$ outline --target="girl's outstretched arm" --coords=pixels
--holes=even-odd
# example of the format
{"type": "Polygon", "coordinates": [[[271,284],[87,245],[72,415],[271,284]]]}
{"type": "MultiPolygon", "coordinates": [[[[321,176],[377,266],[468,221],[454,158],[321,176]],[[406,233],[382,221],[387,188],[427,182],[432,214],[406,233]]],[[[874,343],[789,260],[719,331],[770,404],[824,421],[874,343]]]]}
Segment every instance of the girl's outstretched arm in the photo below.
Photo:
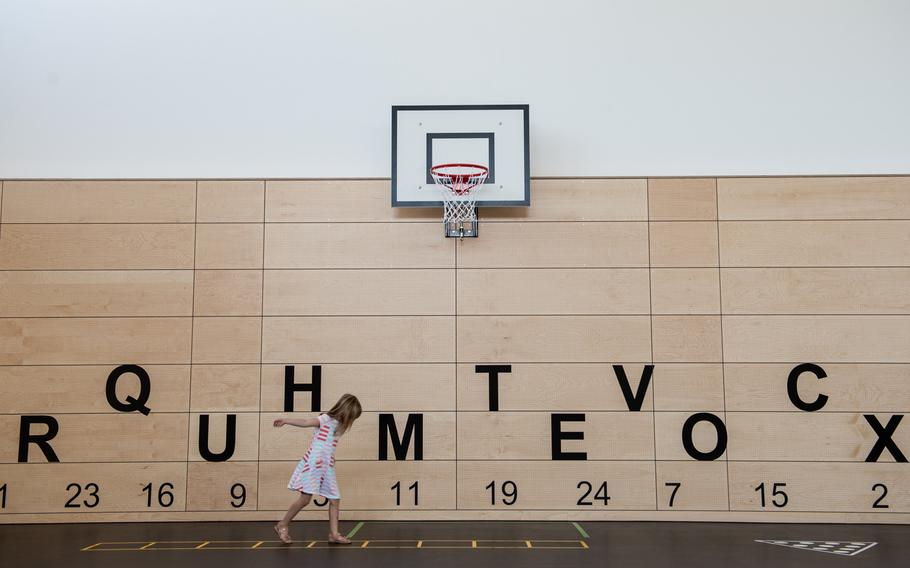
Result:
{"type": "Polygon", "coordinates": [[[285,425],[289,425],[299,427],[318,427],[320,424],[318,419],[314,418],[312,419],[278,419],[273,422],[273,427],[280,427],[285,425]]]}

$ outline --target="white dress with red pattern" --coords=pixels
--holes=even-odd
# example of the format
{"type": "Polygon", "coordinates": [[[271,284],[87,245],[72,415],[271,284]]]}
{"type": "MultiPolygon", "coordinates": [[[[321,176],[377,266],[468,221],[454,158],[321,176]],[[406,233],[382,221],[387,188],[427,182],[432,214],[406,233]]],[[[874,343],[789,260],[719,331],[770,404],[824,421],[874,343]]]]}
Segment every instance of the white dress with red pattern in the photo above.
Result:
{"type": "Polygon", "coordinates": [[[324,413],[318,417],[320,426],[314,433],[311,443],[309,448],[297,465],[288,485],[288,489],[312,495],[317,494],[330,499],[341,499],[335,473],[335,460],[334,455],[337,444],[336,429],[339,425],[338,421],[324,413]]]}

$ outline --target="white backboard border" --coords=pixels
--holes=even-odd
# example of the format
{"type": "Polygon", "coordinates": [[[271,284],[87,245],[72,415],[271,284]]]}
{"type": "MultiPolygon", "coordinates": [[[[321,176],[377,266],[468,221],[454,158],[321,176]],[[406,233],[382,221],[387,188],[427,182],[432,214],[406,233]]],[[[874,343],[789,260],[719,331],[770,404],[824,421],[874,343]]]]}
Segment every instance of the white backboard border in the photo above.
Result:
{"type": "MultiPolygon", "coordinates": [[[[505,104],[502,105],[393,105],[391,119],[392,124],[391,189],[392,207],[442,207],[442,200],[432,200],[420,201],[399,199],[398,184],[399,147],[398,132],[399,112],[429,111],[516,110],[522,112],[523,132],[523,148],[521,148],[523,176],[523,194],[520,199],[501,200],[478,200],[477,206],[513,207],[530,205],[530,187],[529,104],[505,104]]],[[[433,140],[448,138],[488,139],[490,174],[486,184],[496,184],[495,159],[494,135],[490,132],[473,132],[464,132],[426,133],[426,164],[433,164],[432,154],[433,140]]],[[[427,185],[433,184],[433,180],[427,171],[427,185]]]]}

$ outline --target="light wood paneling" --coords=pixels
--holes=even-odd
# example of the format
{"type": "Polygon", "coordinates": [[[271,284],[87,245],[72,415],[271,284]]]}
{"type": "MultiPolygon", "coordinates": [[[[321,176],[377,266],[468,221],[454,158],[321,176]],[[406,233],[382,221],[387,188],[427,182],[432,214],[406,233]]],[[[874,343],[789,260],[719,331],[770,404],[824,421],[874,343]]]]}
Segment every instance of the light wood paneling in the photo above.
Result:
{"type": "Polygon", "coordinates": [[[251,461],[256,460],[258,455],[259,425],[259,414],[250,412],[233,413],[227,412],[207,413],[191,413],[189,424],[189,461],[205,461],[200,453],[199,437],[200,419],[201,414],[209,415],[208,450],[218,455],[227,450],[226,446],[227,434],[228,414],[234,414],[236,427],[234,452],[228,460],[245,461],[251,461]]]}
{"type": "Polygon", "coordinates": [[[68,181],[36,180],[32,181],[4,181],[4,205],[2,215],[2,223],[193,223],[195,216],[195,181],[82,180],[68,181]]]}
{"type": "MultiPolygon", "coordinates": [[[[611,364],[564,363],[548,364],[519,364],[511,366],[511,373],[498,373],[498,402],[500,411],[520,410],[524,411],[546,409],[554,411],[572,411],[601,410],[626,411],[628,407],[615,373],[611,364]]],[[[489,411],[489,375],[485,373],[475,373],[475,364],[459,364],[458,369],[458,411],[489,411]]],[[[633,394],[638,391],[644,365],[640,363],[624,363],[623,367],[633,394]]],[[[651,410],[653,386],[649,386],[642,403],[642,410],[651,410]]]]}
{"type": "Polygon", "coordinates": [[[910,317],[906,316],[724,316],[723,330],[725,358],[726,362],[793,362],[810,361],[890,363],[910,362],[910,317]]]}
{"type": "Polygon", "coordinates": [[[190,333],[191,318],[45,318],[37,319],[3,318],[0,322],[0,365],[17,365],[120,364],[125,361],[153,364],[177,364],[189,362],[190,333]]]}
{"type": "Polygon", "coordinates": [[[228,512],[255,511],[257,502],[258,476],[259,465],[254,462],[194,462],[188,464],[187,483],[187,511],[223,511],[228,512]]]}
{"type": "Polygon", "coordinates": [[[198,222],[223,222],[252,223],[264,221],[264,190],[265,182],[260,180],[199,180],[198,185],[198,194],[197,217],[198,222]]]}
{"type": "Polygon", "coordinates": [[[727,478],[726,461],[656,462],[657,472],[658,509],[662,511],[711,510],[728,511],[727,478]]]}
{"type": "MultiPolygon", "coordinates": [[[[683,427],[687,419],[697,412],[688,411],[686,412],[658,412],[654,414],[655,439],[657,460],[670,460],[697,461],[685,451],[682,440],[683,427]]],[[[692,430],[692,443],[697,451],[707,453],[715,449],[718,443],[717,429],[709,421],[699,421],[692,430]]],[[[717,459],[722,461],[727,459],[731,447],[729,443],[726,451],[717,459]]],[[[726,423],[724,412],[712,412],[716,416],[726,423]]],[[[734,439],[727,423],[728,439],[734,439]]]]}
{"type": "MultiPolygon", "coordinates": [[[[801,375],[797,382],[797,390],[801,399],[812,403],[821,393],[828,397],[827,403],[820,411],[903,413],[910,409],[910,391],[907,387],[910,376],[910,365],[870,364],[832,364],[818,362],[827,376],[820,380],[810,373],[801,375]]],[[[788,377],[795,364],[727,364],[725,368],[726,400],[728,410],[753,411],[786,411],[801,412],[790,402],[787,389],[788,377]]]]}
{"type": "Polygon", "coordinates": [[[271,224],[266,226],[265,268],[454,268],[454,244],[451,239],[444,239],[440,224],[420,223],[349,223],[345,224],[271,224]]]}
{"type": "Polygon", "coordinates": [[[716,220],[717,214],[715,178],[658,178],[648,180],[649,207],[650,221],[704,220],[716,220]]]}
{"type": "Polygon", "coordinates": [[[199,223],[196,227],[196,269],[222,269],[226,268],[241,269],[261,269],[263,265],[263,224],[205,224],[199,223]]]}
{"type": "MultiPolygon", "coordinates": [[[[726,422],[730,438],[736,442],[728,447],[730,460],[774,461],[807,461],[826,462],[849,461],[863,462],[878,440],[878,436],[862,414],[844,413],[742,412],[728,412],[726,422]]],[[[898,427],[892,438],[899,448],[910,448],[910,428],[898,427]]],[[[879,462],[894,462],[891,455],[886,449],[879,458],[879,462]]],[[[878,419],[883,425],[888,422],[889,414],[878,415],[878,419]]]]}
{"type": "Polygon", "coordinates": [[[585,270],[565,269],[469,269],[458,271],[458,310],[460,315],[476,315],[511,314],[523,315],[572,314],[649,314],[648,299],[648,275],[645,269],[589,269],[585,270]]]}
{"type": "Polygon", "coordinates": [[[728,267],[740,267],[885,266],[910,266],[910,221],[788,221],[772,222],[733,221],[720,223],[720,242],[722,265],[728,267]]]}
{"type": "Polygon", "coordinates": [[[56,225],[36,224],[24,225],[4,224],[0,246],[0,269],[188,269],[193,267],[193,225],[91,224],[62,224],[56,225]]]}
{"type": "Polygon", "coordinates": [[[407,362],[421,363],[450,362],[454,360],[455,324],[452,317],[437,316],[420,317],[268,317],[264,319],[263,338],[264,362],[281,364],[303,358],[327,363],[384,363],[407,362]]]}
{"type": "Polygon", "coordinates": [[[266,216],[267,222],[364,222],[387,221],[413,221],[441,222],[441,214],[437,208],[390,208],[390,182],[386,180],[267,180],[266,216]]]}
{"type": "Polygon", "coordinates": [[[910,219],[910,177],[903,176],[884,177],[746,178],[721,178],[717,179],[720,219],[735,220],[764,219],[910,219]]]}
{"type": "MultiPolygon", "coordinates": [[[[273,427],[274,420],[281,418],[303,419],[316,417],[317,413],[299,412],[295,413],[262,413],[260,424],[260,459],[269,461],[300,459],[309,447],[314,432],[314,428],[300,428],[292,426],[273,427]]],[[[379,412],[364,412],[349,432],[344,433],[339,439],[336,455],[338,461],[361,460],[378,460],[379,442],[379,412]]],[[[455,456],[455,412],[428,412],[423,414],[423,460],[453,460],[455,456]]],[[[409,413],[394,413],[395,424],[402,442],[409,413]]],[[[414,460],[416,429],[412,435],[406,460],[414,460]]],[[[389,460],[395,461],[391,434],[387,446],[389,460]]]]}
{"type": "Polygon", "coordinates": [[[262,314],[262,284],[263,272],[258,270],[196,270],[194,288],[195,296],[194,305],[195,315],[200,316],[230,315],[235,316],[257,316],[262,314]]]}
{"type": "Polygon", "coordinates": [[[713,222],[700,222],[677,221],[673,222],[653,222],[649,224],[650,233],[649,237],[651,254],[650,258],[652,267],[707,267],[718,266],[718,253],[717,224],[713,222]]]}
{"type": "Polygon", "coordinates": [[[649,509],[655,508],[654,462],[542,462],[515,461],[507,462],[462,460],[458,474],[458,507],[466,509],[569,509],[599,511],[649,509]],[[506,481],[513,481],[517,490],[517,497],[511,506],[505,504],[501,486],[506,481]],[[606,501],[594,499],[604,482],[607,482],[606,501]],[[588,488],[580,484],[586,481],[593,487],[585,500],[591,505],[578,505],[588,488]],[[495,485],[495,496],[487,487],[492,480],[495,485]]]}
{"type": "MultiPolygon", "coordinates": [[[[405,462],[339,462],[336,466],[343,510],[382,510],[385,519],[393,511],[455,509],[455,461],[418,462],[409,461],[405,462]],[[418,505],[414,506],[413,493],[407,489],[414,481],[418,481],[418,505]],[[400,504],[396,505],[396,492],[390,487],[400,482],[400,504]]],[[[297,494],[285,488],[297,462],[283,462],[265,462],[260,464],[259,487],[259,510],[284,511],[297,498],[297,494]]],[[[308,508],[315,508],[312,503],[308,508]]]]}
{"type": "Polygon", "coordinates": [[[634,222],[600,223],[517,223],[482,223],[483,241],[471,239],[458,243],[458,266],[464,268],[572,268],[647,267],[648,260],[647,237],[647,224],[634,222]]]}
{"type": "Polygon", "coordinates": [[[721,362],[721,318],[717,316],[683,316],[656,316],[652,318],[653,356],[654,362],[721,362]]]}
{"type": "Polygon", "coordinates": [[[532,207],[481,207],[482,222],[511,220],[534,221],[647,221],[647,181],[643,179],[577,179],[538,179],[531,182],[532,207]]]}
{"type": "Polygon", "coordinates": [[[262,320],[258,317],[194,317],[193,344],[193,363],[259,363],[261,359],[261,330],[262,320]]]}
{"type": "Polygon", "coordinates": [[[722,268],[722,277],[725,314],[910,314],[910,268],[722,268]]]}
{"type": "MultiPolygon", "coordinates": [[[[7,509],[3,513],[67,513],[66,517],[55,518],[77,518],[84,521],[96,520],[98,514],[119,511],[155,512],[184,510],[186,463],[110,463],[100,467],[96,464],[67,464],[63,463],[0,465],[0,478],[8,485],[7,509]],[[173,500],[169,507],[162,507],[157,500],[157,490],[163,483],[171,483],[173,500]],[[148,504],[148,493],[142,491],[142,487],[151,482],[155,490],[150,508],[148,504]],[[92,487],[85,487],[90,483],[97,484],[97,491],[92,487]],[[79,484],[78,495],[76,487],[67,487],[73,484],[79,484]],[[69,501],[72,507],[65,507],[69,501]],[[91,493],[97,493],[97,499],[91,493]],[[94,505],[90,508],[85,504],[94,505]]],[[[14,522],[22,522],[23,515],[11,516],[14,522]]]]}
{"type": "MultiPolygon", "coordinates": [[[[475,460],[534,459],[550,461],[551,457],[551,412],[460,412],[458,419],[458,459],[475,460]]],[[[654,460],[654,444],[651,412],[587,412],[584,422],[563,422],[561,428],[563,432],[584,432],[584,440],[565,440],[560,444],[563,452],[587,452],[587,459],[636,460],[654,460]]]]}
{"type": "Polygon", "coordinates": [[[260,365],[256,364],[236,365],[210,365],[194,364],[192,370],[191,410],[200,412],[237,411],[259,411],[259,404],[260,365]]]}
{"type": "Polygon", "coordinates": [[[906,483],[906,464],[881,463],[877,464],[819,463],[736,463],[730,462],[731,503],[733,510],[748,511],[772,510],[779,512],[814,511],[888,512],[888,515],[877,514],[875,518],[886,518],[892,514],[910,511],[910,491],[906,483]],[[786,483],[785,487],[777,488],[787,494],[786,505],[782,508],[775,507],[772,502],[783,503],[783,496],[772,496],[774,483],[786,483]],[[889,506],[885,510],[872,508],[882,494],[882,488],[873,489],[873,485],[883,483],[887,488],[888,494],[878,505],[889,506]],[[764,482],[765,507],[762,507],[761,492],[755,489],[764,482]]]}
{"type": "MultiPolygon", "coordinates": [[[[54,416],[59,425],[59,433],[49,442],[61,462],[130,462],[185,461],[187,456],[187,413],[170,414],[152,413],[146,416],[137,412],[112,414],[62,414],[54,416]]],[[[0,464],[17,462],[20,416],[2,415],[0,421],[0,464]]],[[[29,444],[29,462],[46,463],[46,457],[36,445],[29,444]]],[[[45,433],[48,429],[43,425],[35,425],[31,430],[37,434],[45,433]]]]}
{"type": "Polygon", "coordinates": [[[433,315],[454,314],[454,304],[455,276],[452,270],[438,269],[416,270],[397,270],[375,269],[371,270],[268,270],[265,276],[265,314],[270,315],[433,315]]]}
{"type": "Polygon", "coordinates": [[[661,363],[655,365],[653,379],[653,393],[656,410],[722,411],[724,407],[724,389],[725,381],[722,365],[705,363],[685,364],[661,363]]]}
{"type": "Polygon", "coordinates": [[[654,314],[720,314],[720,286],[717,268],[673,268],[671,269],[651,269],[651,303],[654,314]]]}
{"type": "Polygon", "coordinates": [[[458,359],[462,361],[483,362],[586,362],[645,361],[650,359],[650,325],[648,316],[458,316],[458,359]]]}
{"type": "MultiPolygon", "coordinates": [[[[355,393],[365,411],[434,411],[455,409],[454,366],[450,364],[409,364],[339,364],[321,365],[321,410],[326,411],[345,393],[355,393]]],[[[284,397],[285,365],[264,365],[262,369],[262,412],[280,412],[284,410],[284,397]]],[[[312,383],[312,363],[288,363],[294,366],[294,381],[299,384],[312,383]]],[[[297,392],[294,398],[296,411],[308,411],[311,407],[311,394],[307,392],[297,392]]]]}
{"type": "Polygon", "coordinates": [[[188,271],[136,271],[0,271],[0,317],[118,316],[191,316],[193,273],[188,271]]]}
{"type": "MultiPolygon", "coordinates": [[[[107,403],[105,388],[110,374],[118,365],[106,365],[56,366],[0,366],[0,383],[3,394],[0,398],[0,414],[49,414],[55,416],[60,413],[119,413],[107,403]]],[[[151,387],[148,400],[145,404],[154,412],[186,412],[191,373],[189,365],[142,365],[150,377],[151,387]]],[[[127,396],[137,397],[140,391],[138,379],[132,374],[126,374],[117,380],[116,392],[118,400],[125,401],[127,396]]]]}

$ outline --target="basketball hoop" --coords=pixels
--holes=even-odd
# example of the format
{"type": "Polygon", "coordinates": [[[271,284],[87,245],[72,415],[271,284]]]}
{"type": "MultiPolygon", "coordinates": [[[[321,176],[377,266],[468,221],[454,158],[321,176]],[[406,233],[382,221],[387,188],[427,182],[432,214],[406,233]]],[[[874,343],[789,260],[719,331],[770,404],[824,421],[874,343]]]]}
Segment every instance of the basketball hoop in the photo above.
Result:
{"type": "Polygon", "coordinates": [[[442,196],[444,206],[443,219],[446,237],[477,237],[476,197],[476,191],[485,181],[489,172],[488,168],[481,165],[460,163],[434,165],[430,172],[442,196]]]}

